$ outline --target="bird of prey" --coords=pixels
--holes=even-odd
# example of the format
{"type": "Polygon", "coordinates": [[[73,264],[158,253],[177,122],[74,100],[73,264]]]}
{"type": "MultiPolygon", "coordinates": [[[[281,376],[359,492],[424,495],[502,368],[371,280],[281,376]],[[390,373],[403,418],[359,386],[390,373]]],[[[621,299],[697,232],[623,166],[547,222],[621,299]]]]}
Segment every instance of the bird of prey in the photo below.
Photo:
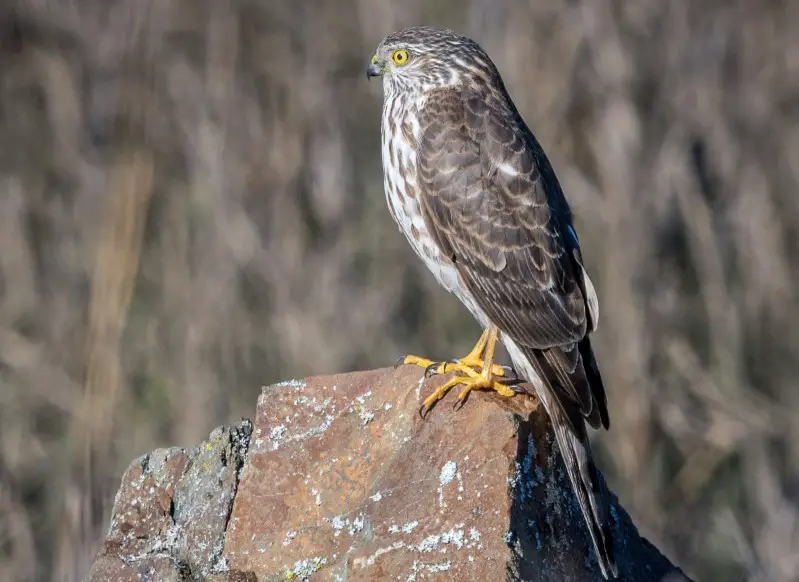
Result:
{"type": "Polygon", "coordinates": [[[390,34],[379,45],[367,68],[367,77],[382,77],[384,100],[382,114],[382,158],[385,192],[390,212],[411,245],[441,285],[458,297],[485,330],[472,352],[453,363],[440,363],[416,356],[405,356],[404,363],[420,365],[439,373],[453,369],[459,373],[427,398],[421,408],[424,414],[455,385],[463,385],[457,401],[461,405],[472,389],[491,389],[510,397],[522,388],[512,385],[505,368],[494,363],[494,349],[499,338],[505,345],[517,375],[531,385],[548,414],[605,578],[616,577],[608,493],[594,466],[585,425],[609,427],[606,394],[588,336],[597,327],[598,299],[584,267],[580,245],[572,221],[572,214],[547,156],[515,107],[493,62],[477,43],[452,31],[427,27],[414,27],[390,34]]]}

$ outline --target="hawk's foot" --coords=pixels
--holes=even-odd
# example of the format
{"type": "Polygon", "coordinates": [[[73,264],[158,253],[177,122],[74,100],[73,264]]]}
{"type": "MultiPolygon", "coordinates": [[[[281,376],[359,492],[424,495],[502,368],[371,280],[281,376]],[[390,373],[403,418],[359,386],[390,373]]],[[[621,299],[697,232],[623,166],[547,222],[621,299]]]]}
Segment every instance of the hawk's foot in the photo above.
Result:
{"type": "Polygon", "coordinates": [[[518,379],[509,376],[508,369],[493,362],[499,331],[496,327],[490,326],[483,333],[471,352],[463,358],[449,362],[437,362],[416,356],[408,356],[399,359],[398,363],[415,365],[425,368],[425,376],[434,375],[454,371],[459,373],[439,387],[424,401],[419,414],[424,417],[438,400],[444,397],[450,389],[458,385],[464,386],[459,395],[454,408],[459,409],[464,403],[471,391],[477,389],[491,389],[506,397],[512,396],[517,392],[508,384],[514,384],[518,379]]]}
{"type": "MultiPolygon", "coordinates": [[[[401,357],[398,361],[398,364],[416,365],[425,369],[425,375],[429,377],[450,372],[458,372],[466,375],[468,370],[479,374],[482,371],[484,363],[482,359],[469,359],[468,357],[447,361],[434,361],[422,357],[411,355],[401,357]]],[[[509,372],[509,368],[498,364],[492,364],[491,369],[492,375],[501,377],[507,376],[509,372]]]]}
{"type": "Polygon", "coordinates": [[[431,395],[426,398],[419,410],[420,415],[424,418],[434,405],[441,399],[454,387],[460,385],[464,385],[453,408],[458,411],[465,403],[470,391],[478,389],[488,389],[493,390],[505,397],[513,397],[517,392],[513,386],[508,385],[509,382],[515,382],[513,378],[496,377],[489,368],[484,368],[480,374],[469,368],[463,368],[464,376],[455,376],[436,389],[431,395]]]}
{"type": "MultiPolygon", "coordinates": [[[[486,354],[491,334],[491,328],[485,330],[472,350],[465,357],[449,361],[439,362],[413,355],[404,356],[398,359],[397,364],[415,365],[425,368],[426,377],[454,371],[472,377],[481,373],[487,362],[486,354]]],[[[492,376],[506,376],[509,370],[498,364],[489,363],[492,376]]],[[[498,332],[493,334],[491,342],[491,353],[493,362],[493,353],[498,334],[498,332]]]]}

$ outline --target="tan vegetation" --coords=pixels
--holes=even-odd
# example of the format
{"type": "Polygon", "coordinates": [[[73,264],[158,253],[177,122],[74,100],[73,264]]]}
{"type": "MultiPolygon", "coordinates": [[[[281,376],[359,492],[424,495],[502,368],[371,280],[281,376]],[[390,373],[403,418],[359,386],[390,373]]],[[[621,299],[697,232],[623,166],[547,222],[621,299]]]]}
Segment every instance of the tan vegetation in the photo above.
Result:
{"type": "Polygon", "coordinates": [[[446,0],[308,0],[7,0],[0,9],[0,580],[79,580],[104,530],[121,471],[133,457],[159,446],[192,445],[220,423],[251,415],[260,386],[280,379],[389,365],[403,352],[446,358],[465,353],[479,331],[455,299],[440,290],[399,234],[384,205],[379,151],[380,86],[366,83],[364,68],[381,36],[404,25],[427,23],[452,27],[476,38],[491,53],[522,113],[547,149],[576,212],[589,271],[598,287],[602,313],[595,345],[610,394],[611,430],[596,437],[602,469],[643,532],[699,580],[799,580],[799,267],[799,3],[774,1],[446,0]]]}

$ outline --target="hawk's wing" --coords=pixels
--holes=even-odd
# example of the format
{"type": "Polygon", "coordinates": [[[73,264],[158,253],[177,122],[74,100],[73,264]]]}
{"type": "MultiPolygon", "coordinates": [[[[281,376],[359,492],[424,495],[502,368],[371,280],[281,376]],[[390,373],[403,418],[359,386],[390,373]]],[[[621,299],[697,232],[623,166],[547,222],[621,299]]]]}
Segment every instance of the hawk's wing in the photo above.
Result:
{"type": "Polygon", "coordinates": [[[550,385],[553,395],[572,425],[582,424],[581,415],[595,427],[608,424],[605,393],[586,335],[595,328],[598,312],[595,292],[583,269],[577,239],[571,224],[571,214],[551,168],[535,138],[516,121],[516,113],[496,99],[460,90],[444,89],[430,92],[420,117],[421,133],[417,155],[420,201],[428,228],[443,252],[454,261],[465,283],[488,318],[527,352],[533,352],[536,365],[550,385]]]}

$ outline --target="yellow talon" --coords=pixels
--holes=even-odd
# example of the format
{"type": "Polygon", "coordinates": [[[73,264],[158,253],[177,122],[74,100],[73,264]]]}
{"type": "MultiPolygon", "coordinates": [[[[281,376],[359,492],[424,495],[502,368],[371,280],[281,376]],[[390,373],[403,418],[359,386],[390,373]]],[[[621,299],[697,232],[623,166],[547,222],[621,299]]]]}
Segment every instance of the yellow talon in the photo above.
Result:
{"type": "Polygon", "coordinates": [[[434,373],[438,374],[444,373],[443,369],[447,362],[437,362],[421,357],[412,355],[408,355],[401,359],[401,363],[408,365],[415,365],[427,369],[437,365],[438,367],[434,373]]]}
{"type": "MultiPolygon", "coordinates": [[[[469,371],[473,372],[477,369],[483,369],[484,364],[482,360],[472,361],[463,359],[456,362],[442,362],[439,373],[444,373],[452,371],[469,374],[469,371]]],[[[506,370],[501,365],[495,364],[491,364],[490,371],[492,376],[505,376],[506,370]]]]}
{"type": "MultiPolygon", "coordinates": [[[[455,361],[438,362],[425,358],[413,355],[409,355],[400,359],[402,364],[413,365],[432,370],[434,375],[455,371],[469,375],[477,370],[482,370],[486,362],[484,355],[487,350],[491,328],[484,330],[473,349],[466,356],[455,361]]],[[[505,376],[506,371],[501,365],[491,364],[491,373],[495,376],[505,376]]],[[[498,335],[497,329],[492,338],[492,355],[498,335]]]]}
{"type": "Polygon", "coordinates": [[[477,389],[491,389],[503,396],[508,397],[515,395],[514,390],[495,378],[506,376],[506,370],[501,366],[493,363],[495,349],[499,331],[496,327],[491,326],[485,330],[476,344],[467,356],[454,362],[437,362],[416,356],[407,356],[401,361],[405,364],[417,365],[438,374],[454,371],[459,374],[446,382],[426,398],[420,410],[420,414],[424,416],[438,400],[442,399],[452,387],[459,385],[464,385],[456,403],[456,408],[462,406],[471,391],[477,389]]]}

